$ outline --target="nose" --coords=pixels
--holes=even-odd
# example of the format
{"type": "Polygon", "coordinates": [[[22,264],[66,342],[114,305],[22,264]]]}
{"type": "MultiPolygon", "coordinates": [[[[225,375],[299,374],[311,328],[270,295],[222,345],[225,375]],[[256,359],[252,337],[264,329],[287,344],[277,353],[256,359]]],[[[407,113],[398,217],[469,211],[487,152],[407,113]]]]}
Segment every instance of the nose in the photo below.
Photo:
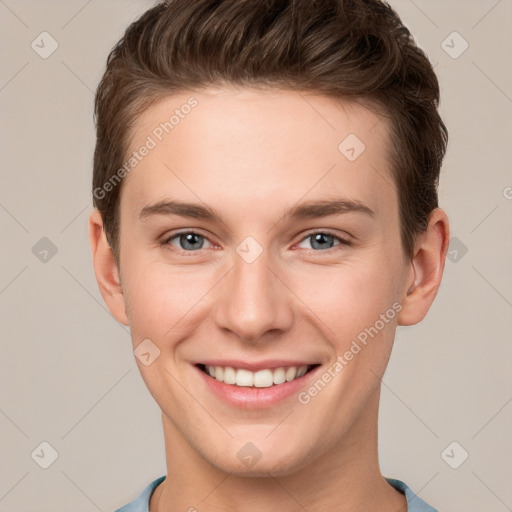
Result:
{"type": "Polygon", "coordinates": [[[220,329],[237,337],[246,343],[256,344],[275,337],[289,329],[293,322],[293,292],[286,286],[284,277],[279,269],[279,265],[270,261],[265,250],[261,255],[254,261],[249,263],[235,253],[234,260],[234,268],[228,273],[219,289],[219,295],[216,299],[213,315],[215,323],[220,329]]]}

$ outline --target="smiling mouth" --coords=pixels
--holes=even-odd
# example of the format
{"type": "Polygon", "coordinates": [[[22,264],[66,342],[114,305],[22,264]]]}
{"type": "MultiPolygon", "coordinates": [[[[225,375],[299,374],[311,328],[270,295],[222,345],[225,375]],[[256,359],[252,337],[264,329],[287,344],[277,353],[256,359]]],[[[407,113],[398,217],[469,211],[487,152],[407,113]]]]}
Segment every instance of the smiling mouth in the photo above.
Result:
{"type": "Polygon", "coordinates": [[[238,387],[243,387],[266,388],[276,386],[299,379],[320,365],[317,364],[311,365],[282,367],[273,369],[263,369],[255,372],[245,369],[237,369],[232,367],[214,366],[198,364],[198,368],[215,380],[230,385],[238,387]]]}

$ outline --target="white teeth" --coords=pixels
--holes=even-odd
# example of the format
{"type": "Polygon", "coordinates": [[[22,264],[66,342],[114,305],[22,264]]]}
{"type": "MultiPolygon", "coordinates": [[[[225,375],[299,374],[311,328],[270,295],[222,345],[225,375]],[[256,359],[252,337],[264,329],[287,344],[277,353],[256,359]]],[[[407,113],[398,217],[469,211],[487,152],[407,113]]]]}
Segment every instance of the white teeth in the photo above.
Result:
{"type": "Polygon", "coordinates": [[[238,369],[236,372],[236,384],[237,386],[241,386],[252,387],[253,385],[253,372],[243,369],[238,369]]]}
{"type": "Polygon", "coordinates": [[[253,381],[254,387],[258,387],[262,388],[265,387],[269,387],[273,385],[273,372],[269,369],[261,370],[254,373],[253,381]]]}
{"type": "Polygon", "coordinates": [[[297,368],[295,367],[289,367],[288,369],[287,367],[285,374],[285,378],[287,382],[294,380],[296,376],[297,372],[297,368]]]}
{"type": "Polygon", "coordinates": [[[252,387],[263,388],[281,384],[294,380],[301,377],[309,370],[307,364],[299,367],[282,367],[274,369],[265,369],[254,372],[244,369],[236,369],[232,367],[210,366],[205,366],[207,373],[212,377],[221,382],[242,387],[252,387]]]}
{"type": "Polygon", "coordinates": [[[281,384],[285,382],[286,381],[285,376],[285,369],[281,367],[282,368],[277,368],[273,373],[273,383],[276,384],[281,384]]]}
{"type": "Polygon", "coordinates": [[[297,373],[296,378],[298,378],[304,375],[307,371],[307,366],[302,366],[298,369],[297,373]]]}
{"type": "Polygon", "coordinates": [[[230,367],[226,367],[225,369],[224,367],[224,381],[226,384],[230,384],[232,385],[236,384],[236,372],[234,368],[230,367]]]}

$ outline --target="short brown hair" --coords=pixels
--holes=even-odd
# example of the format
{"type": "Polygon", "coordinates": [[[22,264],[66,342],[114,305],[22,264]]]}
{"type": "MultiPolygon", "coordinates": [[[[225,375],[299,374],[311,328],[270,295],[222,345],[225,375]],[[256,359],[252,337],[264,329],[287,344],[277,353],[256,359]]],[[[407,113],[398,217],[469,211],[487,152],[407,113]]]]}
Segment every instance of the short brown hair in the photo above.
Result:
{"type": "Polygon", "coordinates": [[[101,213],[107,238],[117,258],[119,245],[119,200],[122,182],[105,192],[104,185],[113,179],[125,161],[132,129],[139,115],[152,104],[165,96],[225,83],[315,92],[328,96],[370,103],[390,120],[390,161],[399,200],[402,245],[405,255],[412,258],[416,236],[426,229],[430,214],[438,205],[437,190],[440,170],[448,139],[448,132],[438,112],[439,85],[432,66],[396,13],[386,2],[375,0],[166,0],[150,9],[129,26],[108,57],[107,68],[96,92],[95,113],[97,136],[94,158],[93,185],[94,205],[101,213]]]}

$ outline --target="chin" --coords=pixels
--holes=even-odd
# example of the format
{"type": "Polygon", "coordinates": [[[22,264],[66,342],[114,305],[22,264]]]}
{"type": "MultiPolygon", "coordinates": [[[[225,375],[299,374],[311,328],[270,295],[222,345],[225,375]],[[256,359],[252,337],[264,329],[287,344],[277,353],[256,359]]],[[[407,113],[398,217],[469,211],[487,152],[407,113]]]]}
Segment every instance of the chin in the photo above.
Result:
{"type": "Polygon", "coordinates": [[[225,454],[220,458],[216,460],[210,460],[211,463],[220,470],[233,476],[244,478],[256,478],[283,477],[294,473],[305,467],[308,463],[304,454],[299,453],[301,449],[297,446],[297,452],[290,454],[276,453],[274,449],[271,456],[265,456],[265,452],[259,454],[260,458],[256,459],[259,456],[254,453],[256,458],[252,461],[244,462],[244,453],[237,455],[236,459],[226,459],[225,454]]]}

